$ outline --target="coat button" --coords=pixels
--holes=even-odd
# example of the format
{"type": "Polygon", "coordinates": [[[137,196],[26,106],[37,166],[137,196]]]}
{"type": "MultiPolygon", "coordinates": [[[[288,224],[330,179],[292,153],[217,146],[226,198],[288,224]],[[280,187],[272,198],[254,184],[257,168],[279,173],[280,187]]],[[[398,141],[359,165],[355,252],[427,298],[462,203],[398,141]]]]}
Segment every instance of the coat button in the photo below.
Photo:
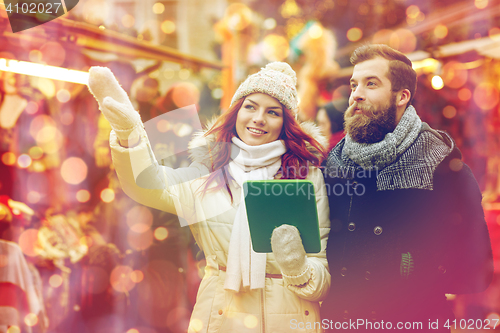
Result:
{"type": "Polygon", "coordinates": [[[347,268],[345,267],[344,266],[341,270],[341,276],[345,276],[347,271],[347,268]]]}
{"type": "Polygon", "coordinates": [[[222,315],[223,314],[223,310],[220,309],[218,312],[219,315],[222,315]]]}
{"type": "Polygon", "coordinates": [[[367,281],[370,280],[371,274],[369,271],[366,271],[365,274],[365,278],[367,281]]]}
{"type": "Polygon", "coordinates": [[[374,231],[375,235],[379,235],[382,234],[383,230],[382,227],[378,226],[377,225],[374,229],[374,231]]]}
{"type": "Polygon", "coordinates": [[[354,222],[350,222],[352,223],[349,223],[348,228],[349,231],[354,231],[356,227],[354,222]]]}
{"type": "Polygon", "coordinates": [[[441,274],[445,274],[446,272],[446,267],[442,266],[444,265],[439,265],[438,270],[441,274]]]}
{"type": "Polygon", "coordinates": [[[306,317],[307,316],[309,315],[309,311],[307,309],[305,312],[306,317]]]}

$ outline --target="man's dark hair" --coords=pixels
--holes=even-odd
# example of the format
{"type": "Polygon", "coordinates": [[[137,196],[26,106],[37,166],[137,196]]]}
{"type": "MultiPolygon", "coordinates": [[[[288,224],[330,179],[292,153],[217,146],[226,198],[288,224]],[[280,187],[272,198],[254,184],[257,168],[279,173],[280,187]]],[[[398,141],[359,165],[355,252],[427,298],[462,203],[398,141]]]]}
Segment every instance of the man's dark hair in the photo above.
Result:
{"type": "Polygon", "coordinates": [[[350,61],[353,66],[359,63],[379,57],[389,60],[389,68],[388,77],[391,82],[392,91],[396,92],[404,89],[408,89],[411,95],[407,107],[412,104],[415,94],[417,82],[417,76],[412,67],[412,62],[402,53],[386,45],[380,44],[368,44],[357,48],[350,57],[350,61]]]}

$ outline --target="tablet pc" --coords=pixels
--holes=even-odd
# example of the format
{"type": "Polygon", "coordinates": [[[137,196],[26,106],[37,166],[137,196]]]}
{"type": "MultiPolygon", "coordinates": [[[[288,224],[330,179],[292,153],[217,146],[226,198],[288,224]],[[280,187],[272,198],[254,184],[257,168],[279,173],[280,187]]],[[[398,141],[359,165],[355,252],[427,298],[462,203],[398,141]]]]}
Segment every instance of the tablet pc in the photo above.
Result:
{"type": "Polygon", "coordinates": [[[318,218],[314,186],[311,181],[298,179],[290,180],[280,180],[245,181],[243,184],[247,214],[252,243],[253,248],[255,252],[268,253],[272,252],[271,243],[271,238],[273,230],[277,227],[283,224],[287,224],[296,226],[301,236],[304,247],[306,253],[320,253],[321,247],[318,218]]]}

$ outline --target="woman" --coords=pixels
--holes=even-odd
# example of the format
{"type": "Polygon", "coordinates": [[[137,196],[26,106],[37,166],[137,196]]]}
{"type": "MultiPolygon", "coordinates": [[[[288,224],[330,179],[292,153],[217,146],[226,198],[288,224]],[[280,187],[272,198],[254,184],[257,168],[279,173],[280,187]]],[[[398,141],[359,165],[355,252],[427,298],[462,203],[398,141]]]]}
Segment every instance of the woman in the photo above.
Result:
{"type": "Polygon", "coordinates": [[[322,175],[317,166],[324,155],[320,144],[296,122],[297,99],[295,72],[286,63],[271,63],[259,72],[250,76],[240,85],[233,98],[231,106],[206,133],[197,136],[191,146],[193,163],[187,168],[172,169],[161,166],[154,159],[138,113],[134,110],[125,93],[119,86],[110,71],[104,68],[91,68],[89,86],[99,103],[101,110],[113,126],[110,142],[114,164],[124,191],[139,203],[176,214],[188,223],[199,246],[204,252],[207,263],[190,322],[189,332],[288,332],[292,329],[298,332],[321,332],[318,303],[328,292],[330,281],[325,254],[326,243],[330,225],[328,204],[322,175]],[[240,204],[242,193],[241,183],[248,179],[258,180],[275,178],[307,178],[315,184],[322,248],[320,253],[306,255],[296,227],[285,225],[275,229],[271,240],[273,253],[259,254],[250,249],[248,225],[244,204],[240,204]]]}
{"type": "Polygon", "coordinates": [[[322,135],[324,135],[328,140],[328,145],[327,150],[329,151],[345,136],[344,127],[344,110],[346,110],[348,106],[348,101],[345,97],[328,103],[323,106],[319,108],[316,118],[317,123],[322,135]]]}

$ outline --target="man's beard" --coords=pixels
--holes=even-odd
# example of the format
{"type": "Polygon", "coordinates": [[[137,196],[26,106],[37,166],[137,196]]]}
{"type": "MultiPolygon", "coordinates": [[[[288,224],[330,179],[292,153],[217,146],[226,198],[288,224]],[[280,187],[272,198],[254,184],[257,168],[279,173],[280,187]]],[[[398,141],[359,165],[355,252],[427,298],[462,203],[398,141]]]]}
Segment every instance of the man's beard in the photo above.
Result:
{"type": "Polygon", "coordinates": [[[345,126],[346,131],[356,143],[375,143],[381,141],[385,138],[385,135],[394,131],[396,127],[396,96],[393,95],[389,106],[385,108],[376,108],[372,106],[368,106],[360,105],[356,102],[347,109],[344,116],[345,126]],[[362,113],[356,114],[354,112],[356,107],[362,111],[362,113]]]}

